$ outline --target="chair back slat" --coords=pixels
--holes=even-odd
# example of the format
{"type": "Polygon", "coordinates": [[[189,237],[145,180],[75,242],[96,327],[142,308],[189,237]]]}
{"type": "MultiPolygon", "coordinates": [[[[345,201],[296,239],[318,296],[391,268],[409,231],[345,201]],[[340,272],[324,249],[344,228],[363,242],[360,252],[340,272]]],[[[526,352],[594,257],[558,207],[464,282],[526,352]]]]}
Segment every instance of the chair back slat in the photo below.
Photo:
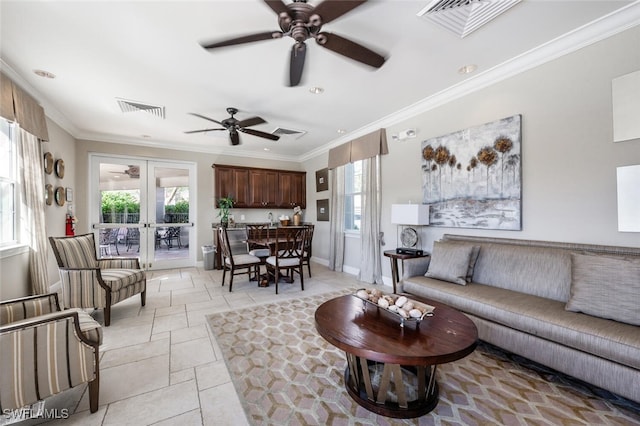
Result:
{"type": "Polygon", "coordinates": [[[278,259],[297,258],[302,258],[305,246],[308,233],[307,232],[307,228],[303,226],[287,226],[278,228],[276,232],[276,251],[278,259]]]}
{"type": "Polygon", "coordinates": [[[69,268],[98,268],[98,263],[96,253],[95,241],[93,233],[68,237],[50,237],[49,239],[58,263],[58,267],[69,268]]]}

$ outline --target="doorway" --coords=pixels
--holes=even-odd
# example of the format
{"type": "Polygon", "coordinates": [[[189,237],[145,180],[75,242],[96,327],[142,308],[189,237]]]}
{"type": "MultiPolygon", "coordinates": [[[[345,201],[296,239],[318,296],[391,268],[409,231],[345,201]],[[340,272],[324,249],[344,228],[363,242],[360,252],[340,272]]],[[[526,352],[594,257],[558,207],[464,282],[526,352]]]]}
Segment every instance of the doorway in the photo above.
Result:
{"type": "Polygon", "coordinates": [[[98,245],[98,258],[121,257],[138,257],[143,269],[151,270],[195,266],[196,260],[196,224],[195,220],[196,202],[196,165],[192,163],[92,154],[90,158],[90,210],[93,231],[98,245]]]}

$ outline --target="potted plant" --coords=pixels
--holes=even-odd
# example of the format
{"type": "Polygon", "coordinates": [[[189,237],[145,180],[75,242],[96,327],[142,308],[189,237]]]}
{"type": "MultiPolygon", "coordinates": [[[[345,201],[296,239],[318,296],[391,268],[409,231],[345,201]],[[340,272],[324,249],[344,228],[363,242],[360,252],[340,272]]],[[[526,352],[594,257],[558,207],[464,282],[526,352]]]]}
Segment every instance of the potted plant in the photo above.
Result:
{"type": "Polygon", "coordinates": [[[229,196],[218,199],[218,203],[219,213],[218,215],[221,219],[221,224],[224,228],[228,225],[229,219],[229,209],[233,207],[234,200],[229,196]]]}

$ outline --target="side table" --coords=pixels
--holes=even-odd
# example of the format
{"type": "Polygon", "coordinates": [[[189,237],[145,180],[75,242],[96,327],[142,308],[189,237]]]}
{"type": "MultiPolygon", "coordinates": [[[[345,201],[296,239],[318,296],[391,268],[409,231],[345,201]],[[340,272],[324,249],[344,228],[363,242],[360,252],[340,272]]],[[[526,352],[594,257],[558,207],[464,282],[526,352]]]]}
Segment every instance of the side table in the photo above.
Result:
{"type": "Polygon", "coordinates": [[[417,258],[428,257],[431,255],[427,253],[422,255],[402,254],[398,254],[395,249],[391,250],[384,251],[384,256],[389,257],[391,264],[391,268],[393,287],[393,293],[396,293],[396,287],[399,280],[399,275],[398,260],[405,261],[403,260],[417,258]]]}

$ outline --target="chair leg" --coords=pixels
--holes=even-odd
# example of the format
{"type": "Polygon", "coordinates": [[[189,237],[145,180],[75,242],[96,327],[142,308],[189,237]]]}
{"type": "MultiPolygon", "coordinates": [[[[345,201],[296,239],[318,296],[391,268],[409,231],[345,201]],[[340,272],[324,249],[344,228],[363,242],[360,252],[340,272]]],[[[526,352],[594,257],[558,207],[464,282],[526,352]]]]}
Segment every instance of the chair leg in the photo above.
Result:
{"type": "Polygon", "coordinates": [[[310,278],[311,276],[310,261],[307,262],[307,263],[309,275],[310,278]]]}
{"type": "Polygon", "coordinates": [[[108,305],[103,309],[105,326],[106,327],[110,325],[111,313],[111,308],[110,304],[106,304],[108,305]]]}
{"type": "Polygon", "coordinates": [[[300,272],[301,290],[304,291],[304,283],[303,270],[303,266],[301,263],[299,271],[300,272]]]}
{"type": "Polygon", "coordinates": [[[98,409],[99,403],[99,372],[97,372],[96,377],[93,381],[89,382],[88,386],[89,388],[90,410],[91,413],[95,413],[98,409]]]}
{"type": "Polygon", "coordinates": [[[231,268],[230,275],[229,292],[232,292],[232,288],[234,275],[234,270],[232,269],[231,268]]]}
{"type": "Polygon", "coordinates": [[[141,306],[145,306],[146,302],[146,288],[145,290],[141,292],[141,306]]]}
{"type": "Polygon", "coordinates": [[[279,267],[278,269],[277,267],[273,269],[275,269],[274,276],[275,286],[276,294],[278,294],[278,290],[279,274],[279,267]]]}
{"type": "Polygon", "coordinates": [[[222,286],[224,286],[225,279],[226,275],[226,266],[223,266],[223,273],[222,282],[222,286]]]}

